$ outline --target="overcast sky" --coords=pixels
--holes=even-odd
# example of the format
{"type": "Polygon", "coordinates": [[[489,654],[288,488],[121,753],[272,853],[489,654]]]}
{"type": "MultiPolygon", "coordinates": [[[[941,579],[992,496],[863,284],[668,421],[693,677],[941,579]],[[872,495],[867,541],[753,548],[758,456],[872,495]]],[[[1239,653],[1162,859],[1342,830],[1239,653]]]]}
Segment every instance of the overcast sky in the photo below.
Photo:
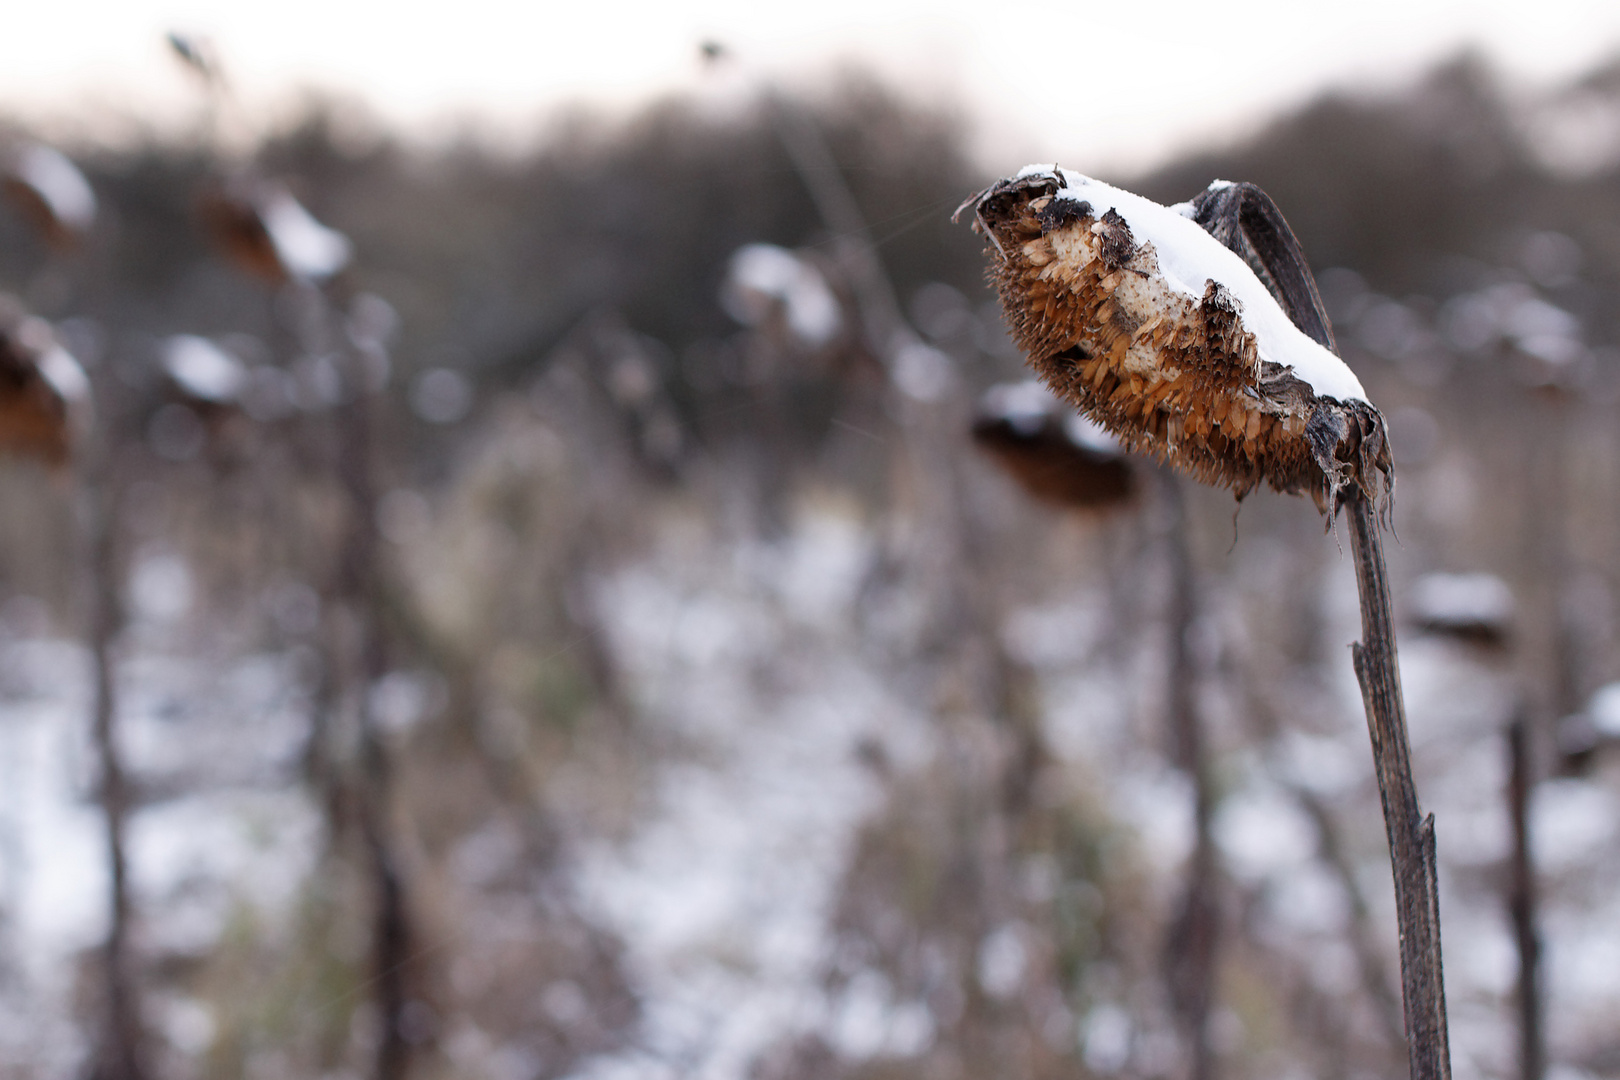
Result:
{"type": "Polygon", "coordinates": [[[161,44],[164,31],[177,29],[211,38],[232,77],[244,127],[268,123],[311,87],[362,100],[377,115],[425,137],[441,137],[472,117],[491,134],[532,132],[564,103],[582,101],[618,110],[670,89],[718,95],[717,81],[735,88],[769,79],[800,85],[853,59],[911,90],[968,107],[985,154],[1066,162],[1096,170],[1146,165],[1187,144],[1220,142],[1326,87],[1377,89],[1394,85],[1465,45],[1478,46],[1523,87],[1550,84],[1620,51],[1620,4],[1569,0],[1370,0],[1325,5],[1289,0],[1222,4],[1209,0],[1035,3],[988,0],[817,0],[811,3],[711,0],[682,4],[629,2],[516,3],[511,0],[437,0],[430,4],[305,0],[254,3],[193,0],[20,0],[9,6],[0,43],[0,111],[96,131],[126,129],[135,121],[174,126],[197,116],[197,94],[161,44]],[[724,41],[740,60],[728,76],[704,75],[695,47],[704,37],[724,41]]]}

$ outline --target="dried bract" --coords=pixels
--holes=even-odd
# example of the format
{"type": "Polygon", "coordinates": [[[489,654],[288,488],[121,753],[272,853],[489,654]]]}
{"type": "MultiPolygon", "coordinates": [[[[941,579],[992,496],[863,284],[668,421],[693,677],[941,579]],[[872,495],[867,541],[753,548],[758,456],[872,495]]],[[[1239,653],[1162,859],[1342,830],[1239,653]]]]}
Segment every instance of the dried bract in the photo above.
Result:
{"type": "Polygon", "coordinates": [[[1323,512],[1335,511],[1352,486],[1383,507],[1394,482],[1384,420],[1342,361],[1293,322],[1248,264],[1196,221],[1195,203],[1169,208],[1057,167],[1031,167],[978,193],[963,204],[994,247],[989,275],[999,293],[1009,326],[1032,366],[1052,391],[1113,432],[1125,445],[1243,496],[1263,482],[1281,492],[1309,494],[1323,512]]]}
{"type": "Polygon", "coordinates": [[[80,365],[56,339],[48,323],[27,313],[15,300],[0,295],[0,452],[39,459],[55,466],[65,463],[71,452],[79,417],[89,408],[89,383],[80,365]]]}

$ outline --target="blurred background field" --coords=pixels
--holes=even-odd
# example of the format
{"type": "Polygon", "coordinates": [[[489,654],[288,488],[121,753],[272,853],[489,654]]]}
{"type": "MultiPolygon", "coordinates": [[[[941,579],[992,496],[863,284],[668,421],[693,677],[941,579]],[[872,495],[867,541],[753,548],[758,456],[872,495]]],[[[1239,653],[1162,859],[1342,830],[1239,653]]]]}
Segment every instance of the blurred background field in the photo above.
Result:
{"type": "MultiPolygon", "coordinates": [[[[740,50],[691,37],[686,88],[558,111],[528,140],[438,122],[435,136],[337,95],[272,115],[202,37],[163,123],[70,121],[24,102],[3,126],[0,285],[44,324],[7,319],[8,344],[52,336],[87,373],[89,392],[42,442],[5,434],[22,375],[1,386],[0,665],[0,1076],[23,1078],[729,1078],[1373,1077],[1402,1069],[1392,888],[1365,726],[1346,645],[1360,634],[1347,542],[1303,500],[1203,491],[1117,453],[1030,393],[983,276],[982,240],[949,215],[967,195],[1020,166],[1047,114],[1111,108],[1109,91],[1030,96],[999,134],[986,110],[868,66],[779,83],[740,50]],[[47,146],[89,186],[94,220],[40,214],[47,146]],[[1033,496],[1014,474],[1036,433],[1063,462],[1033,496]]],[[[1399,477],[1390,554],[1420,794],[1437,816],[1453,1054],[1458,1077],[1620,1076],[1620,611],[1620,66],[1600,61],[1532,89],[1482,53],[1460,53],[1403,77],[1306,94],[1194,142],[1171,126],[1150,149],[1076,140],[1060,161],[1172,203],[1219,177],[1257,182],[1279,203],[1315,267],[1342,351],[1390,421],[1399,477]],[[1522,1064],[1508,725],[1524,727],[1546,1069],[1522,1064]]]]}

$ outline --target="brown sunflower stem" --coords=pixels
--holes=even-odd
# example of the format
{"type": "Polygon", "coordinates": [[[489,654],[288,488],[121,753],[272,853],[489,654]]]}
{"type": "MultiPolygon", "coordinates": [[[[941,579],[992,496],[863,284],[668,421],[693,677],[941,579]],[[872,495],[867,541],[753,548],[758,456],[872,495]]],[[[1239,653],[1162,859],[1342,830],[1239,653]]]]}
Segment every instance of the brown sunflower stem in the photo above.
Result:
{"type": "Polygon", "coordinates": [[[1441,947],[1435,848],[1434,818],[1421,815],[1411,768],[1411,755],[1397,664],[1391,601],[1377,510],[1363,494],[1356,490],[1345,500],[1361,602],[1363,641],[1352,645],[1354,664],[1365,705],[1392,862],[1399,936],[1405,1022],[1411,1080],[1450,1080],[1451,1075],[1441,947]]]}

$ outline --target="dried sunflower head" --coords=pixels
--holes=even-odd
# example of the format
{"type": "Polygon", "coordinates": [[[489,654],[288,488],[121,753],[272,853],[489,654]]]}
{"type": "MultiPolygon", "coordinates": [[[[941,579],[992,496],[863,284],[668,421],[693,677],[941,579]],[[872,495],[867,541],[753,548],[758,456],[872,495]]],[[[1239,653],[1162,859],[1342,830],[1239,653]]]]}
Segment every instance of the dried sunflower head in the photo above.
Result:
{"type": "MultiPolygon", "coordinates": [[[[1278,296],[1297,308],[1298,301],[1278,288],[1281,272],[1262,280],[1244,257],[1222,243],[1218,220],[1198,220],[1201,210],[1240,209],[1217,184],[1196,201],[1170,208],[1056,166],[1032,166],[968,199],[963,205],[993,246],[992,278],[1015,338],[1038,375],[1057,394],[1116,434],[1124,444],[1242,496],[1264,482],[1281,492],[1309,494],[1323,512],[1334,512],[1352,489],[1383,507],[1394,483],[1385,422],[1347,366],[1333,352],[1323,316],[1314,341],[1279,305],[1278,296]]],[[[1264,271],[1267,252],[1245,251],[1264,271]]]]}
{"type": "Polygon", "coordinates": [[[14,298],[0,294],[0,453],[40,459],[54,466],[68,462],[75,442],[82,431],[89,403],[89,383],[81,367],[57,339],[48,322],[29,314],[14,298]]]}

